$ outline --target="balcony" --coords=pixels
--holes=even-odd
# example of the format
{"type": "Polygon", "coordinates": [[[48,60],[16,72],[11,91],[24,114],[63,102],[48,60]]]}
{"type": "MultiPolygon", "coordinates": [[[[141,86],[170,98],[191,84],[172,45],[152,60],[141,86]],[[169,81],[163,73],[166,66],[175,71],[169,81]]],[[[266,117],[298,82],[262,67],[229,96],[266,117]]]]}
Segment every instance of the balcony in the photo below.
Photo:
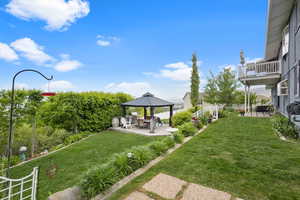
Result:
{"type": "Polygon", "coordinates": [[[250,85],[273,85],[277,83],[280,79],[281,73],[281,66],[279,61],[273,61],[269,62],[249,63],[244,66],[240,66],[239,68],[239,72],[238,76],[240,81],[245,84],[250,85]]]}

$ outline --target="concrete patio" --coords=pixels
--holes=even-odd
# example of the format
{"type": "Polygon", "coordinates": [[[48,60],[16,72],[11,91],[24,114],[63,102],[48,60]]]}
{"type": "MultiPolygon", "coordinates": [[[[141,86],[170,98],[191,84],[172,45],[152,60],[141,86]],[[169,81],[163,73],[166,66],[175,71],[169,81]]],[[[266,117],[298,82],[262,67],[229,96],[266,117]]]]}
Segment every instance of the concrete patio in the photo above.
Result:
{"type": "Polygon", "coordinates": [[[128,129],[120,127],[115,127],[109,129],[125,133],[133,133],[148,136],[164,136],[171,135],[171,133],[168,129],[172,128],[171,127],[167,125],[162,125],[164,126],[156,127],[155,129],[155,133],[150,133],[150,129],[144,128],[140,128],[133,126],[132,128],[128,128],[128,129]]]}

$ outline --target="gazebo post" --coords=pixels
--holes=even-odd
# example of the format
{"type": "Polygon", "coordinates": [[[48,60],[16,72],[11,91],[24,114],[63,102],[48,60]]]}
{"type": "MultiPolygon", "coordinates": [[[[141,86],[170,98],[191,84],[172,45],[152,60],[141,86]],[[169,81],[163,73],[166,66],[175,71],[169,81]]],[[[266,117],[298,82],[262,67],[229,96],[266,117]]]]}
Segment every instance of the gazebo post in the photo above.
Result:
{"type": "Polygon", "coordinates": [[[144,118],[146,121],[147,115],[147,107],[144,107],[144,118]]]}
{"type": "Polygon", "coordinates": [[[154,107],[150,107],[150,112],[151,120],[154,116],[154,107]]]}
{"type": "Polygon", "coordinates": [[[122,106],[122,108],[123,116],[126,117],[126,106],[122,106]]]}
{"type": "Polygon", "coordinates": [[[172,122],[173,110],[173,105],[171,105],[170,108],[170,113],[169,124],[170,128],[172,126],[172,122]]]}

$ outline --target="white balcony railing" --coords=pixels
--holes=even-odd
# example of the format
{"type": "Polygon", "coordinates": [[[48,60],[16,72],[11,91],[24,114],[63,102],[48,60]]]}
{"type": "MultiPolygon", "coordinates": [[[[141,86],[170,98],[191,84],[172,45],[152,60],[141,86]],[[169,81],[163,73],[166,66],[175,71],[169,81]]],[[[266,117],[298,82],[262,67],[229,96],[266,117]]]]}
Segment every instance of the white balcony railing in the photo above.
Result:
{"type": "Polygon", "coordinates": [[[240,80],[242,78],[261,77],[264,77],[270,75],[276,74],[280,74],[281,72],[280,62],[278,61],[272,61],[270,62],[251,63],[249,63],[244,66],[240,66],[239,69],[239,76],[240,80]]]}

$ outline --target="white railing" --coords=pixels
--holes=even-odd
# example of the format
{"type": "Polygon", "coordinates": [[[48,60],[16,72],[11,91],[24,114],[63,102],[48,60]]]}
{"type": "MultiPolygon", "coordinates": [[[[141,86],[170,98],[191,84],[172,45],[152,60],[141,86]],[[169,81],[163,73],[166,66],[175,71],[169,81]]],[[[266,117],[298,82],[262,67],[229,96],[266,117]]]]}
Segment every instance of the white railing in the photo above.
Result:
{"type": "Polygon", "coordinates": [[[244,66],[240,66],[239,69],[239,78],[244,78],[256,76],[265,76],[271,74],[276,74],[281,73],[280,61],[272,61],[270,62],[253,63],[249,63],[244,66]]]}
{"type": "Polygon", "coordinates": [[[0,177],[0,200],[16,200],[14,199],[21,200],[36,200],[37,183],[38,177],[38,169],[36,166],[30,174],[20,179],[12,179],[4,177],[0,177]]]}

